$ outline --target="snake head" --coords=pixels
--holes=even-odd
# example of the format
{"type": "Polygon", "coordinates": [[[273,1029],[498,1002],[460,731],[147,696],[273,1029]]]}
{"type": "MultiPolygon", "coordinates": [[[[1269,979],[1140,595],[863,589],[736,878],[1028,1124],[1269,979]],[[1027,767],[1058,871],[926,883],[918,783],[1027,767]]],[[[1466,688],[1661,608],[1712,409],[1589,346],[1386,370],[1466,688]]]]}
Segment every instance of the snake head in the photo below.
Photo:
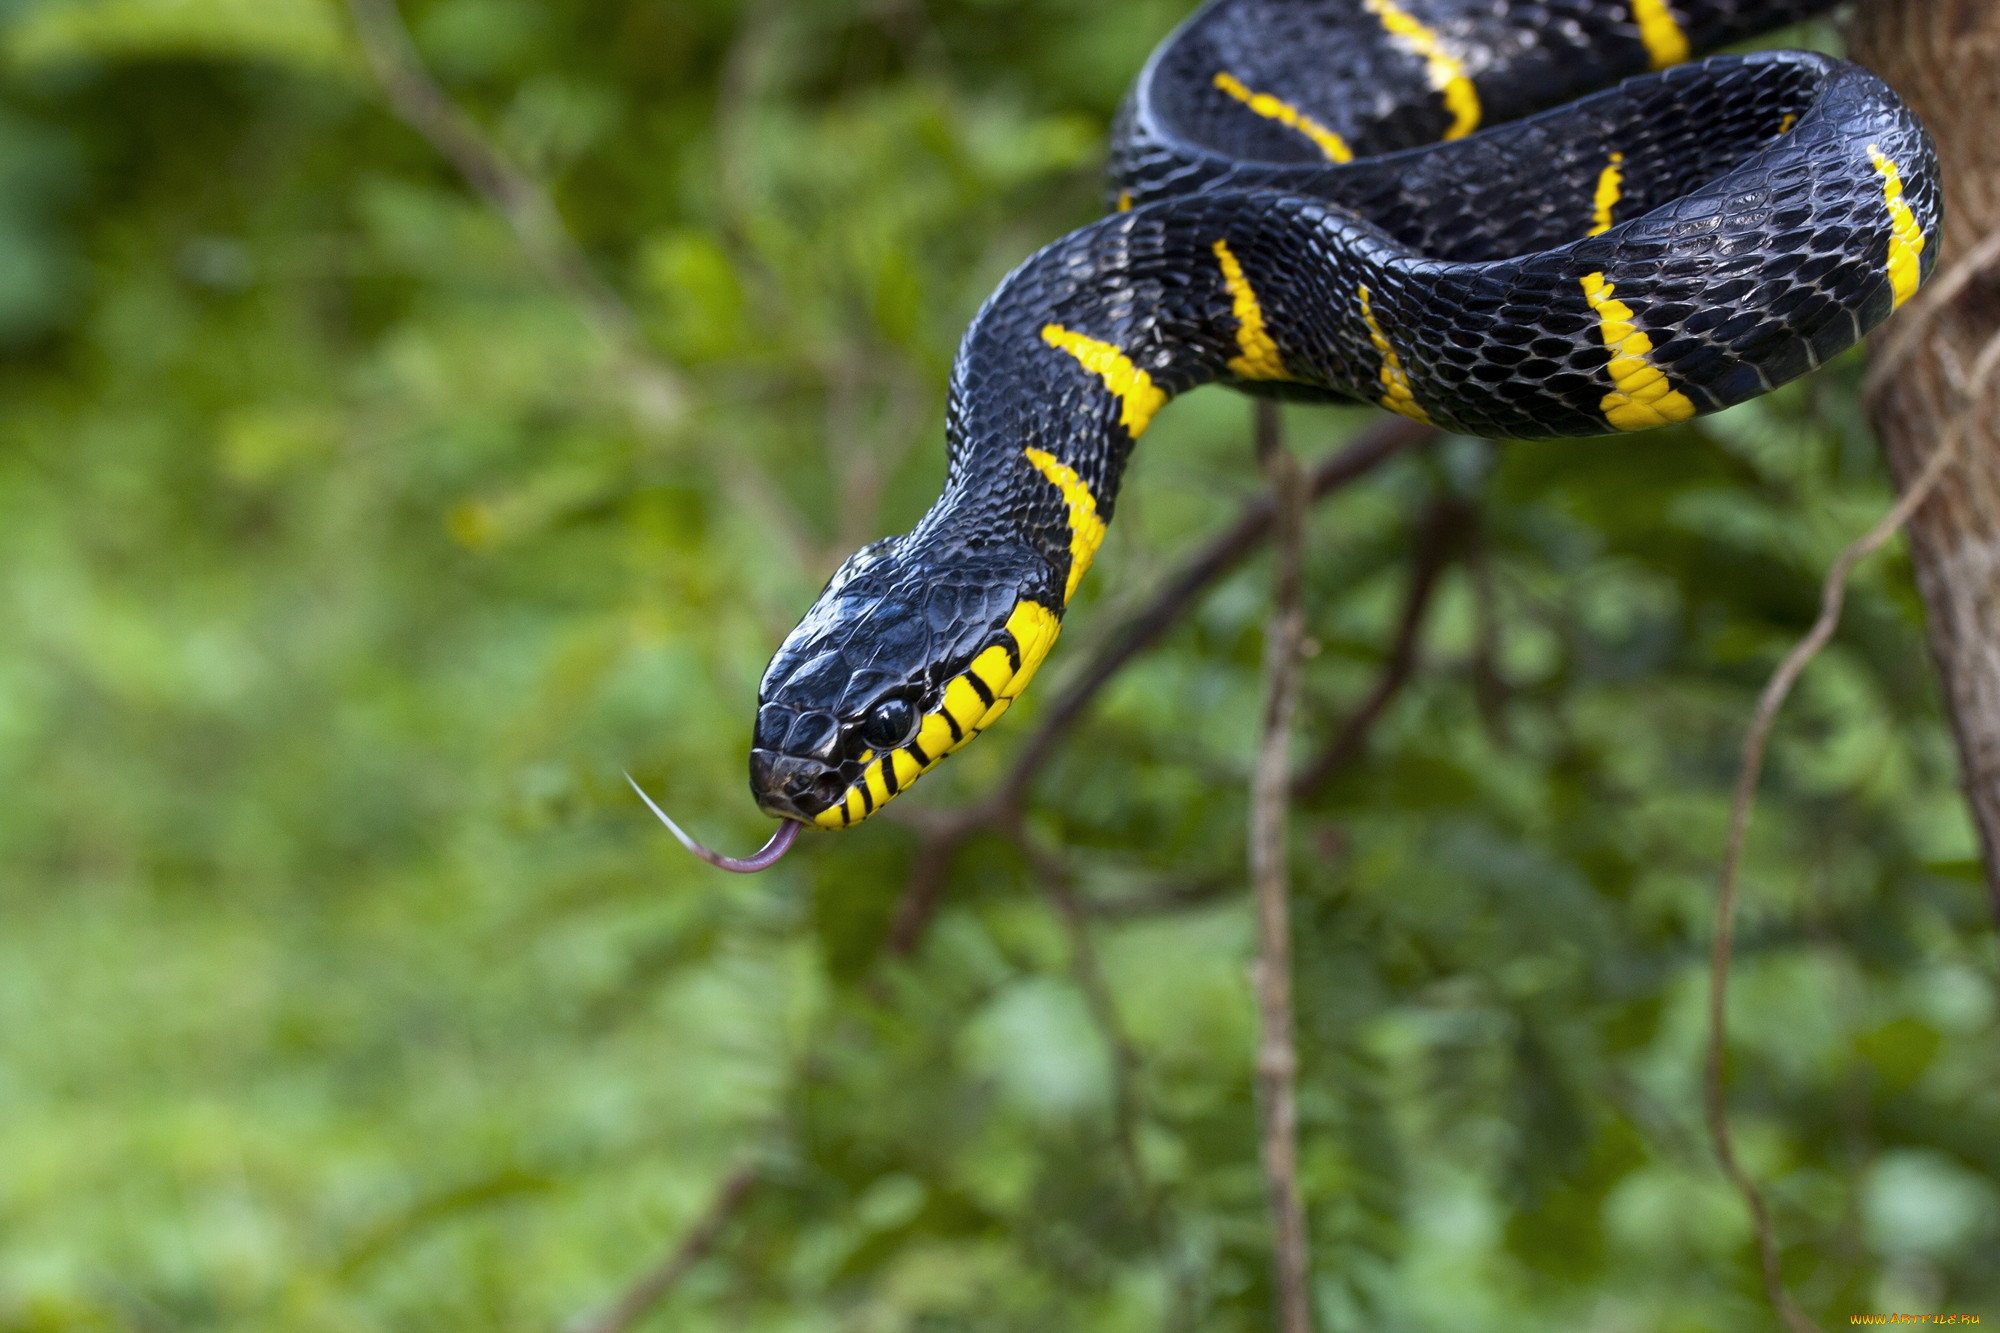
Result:
{"type": "Polygon", "coordinates": [[[865,547],[844,563],[770,663],[762,682],[749,768],[752,793],[765,812],[833,830],[864,820],[1003,714],[1031,679],[1059,632],[1060,587],[1042,556],[1025,547],[982,547],[892,538],[865,547]]]}

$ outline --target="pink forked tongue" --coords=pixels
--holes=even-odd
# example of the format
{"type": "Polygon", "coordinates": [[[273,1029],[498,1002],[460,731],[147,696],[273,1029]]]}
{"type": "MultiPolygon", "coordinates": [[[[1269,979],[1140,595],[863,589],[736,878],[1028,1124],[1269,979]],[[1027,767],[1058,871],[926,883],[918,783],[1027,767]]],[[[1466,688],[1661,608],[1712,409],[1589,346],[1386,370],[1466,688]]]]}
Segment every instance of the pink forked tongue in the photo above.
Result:
{"type": "Polygon", "coordinates": [[[627,779],[640,798],[685,848],[703,861],[726,871],[745,874],[760,872],[777,863],[790,849],[801,827],[797,821],[786,818],[764,847],[750,857],[740,859],[724,856],[703,846],[684,831],[654,803],[628,772],[627,779]]]}

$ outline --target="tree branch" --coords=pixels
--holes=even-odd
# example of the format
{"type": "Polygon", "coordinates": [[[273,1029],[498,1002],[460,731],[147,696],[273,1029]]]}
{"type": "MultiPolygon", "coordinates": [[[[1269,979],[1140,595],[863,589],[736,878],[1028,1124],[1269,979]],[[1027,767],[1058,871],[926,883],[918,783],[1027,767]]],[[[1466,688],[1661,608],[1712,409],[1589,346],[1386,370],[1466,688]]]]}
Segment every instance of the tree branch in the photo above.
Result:
{"type": "Polygon", "coordinates": [[[1091,938],[1085,909],[1075,893],[1070,870],[1061,855],[1026,838],[1022,841],[1062,919],[1069,938],[1073,974],[1096,1023],[1111,1048],[1113,1057],[1114,1135],[1120,1156],[1143,1209],[1157,1224],[1154,1193],[1138,1153],[1137,1137],[1140,1114],[1137,1089],[1140,1059],[1117,1014],[1115,1002],[1091,938]]]}
{"type": "Polygon", "coordinates": [[[975,833],[995,826],[998,811],[989,800],[946,815],[921,827],[922,840],[913,861],[887,942],[890,954],[901,957],[912,953],[932,919],[944,893],[952,860],[957,852],[975,833]]]}
{"type": "Polygon", "coordinates": [[[1273,1263],[1278,1327],[1281,1333],[1310,1333],[1309,1270],[1305,1216],[1297,1179],[1296,1052],[1294,1047],[1288,907],[1288,808],[1291,785],[1290,742],[1300,683],[1304,619],[1302,584],[1304,526],[1310,493],[1305,473],[1282,439],[1278,405],[1262,400],[1256,406],[1258,455],[1271,484],[1275,557],[1273,606],[1266,633],[1264,670],[1266,699],[1260,748],[1252,783],[1249,837],[1249,870],[1256,899],[1259,939],[1256,985],[1261,1032],[1257,1062],[1262,1148],[1273,1228],[1273,1263]]]}
{"type": "MultiPolygon", "coordinates": [[[[2000,106],[2000,6],[1960,0],[1857,0],[1847,25],[1848,50],[1895,89],[1928,127],[1943,190],[1938,226],[1929,244],[1951,261],[1875,336],[1870,358],[1888,368],[1908,325],[1924,325],[1890,369],[1872,371],[1866,403],[1898,487],[1912,485],[1961,412],[1964,374],[2000,322],[1992,264],[1980,262],[2000,247],[2000,137],[1991,132],[2000,106]]],[[[1964,791],[1976,825],[1988,894],[2000,922],[2000,581],[1992,573],[2000,564],[2000,428],[1988,399],[1962,441],[1950,483],[1913,515],[1908,527],[1909,556],[1924,605],[1926,636],[1942,682],[1964,791]]]]}
{"type": "Polygon", "coordinates": [[[1108,920],[1129,920],[1154,915],[1185,912],[1213,903],[1236,887],[1234,880],[1217,877],[1176,882],[1167,881],[1142,890],[1115,897],[1094,896],[1082,904],[1083,910],[1092,917],[1108,920]]]}
{"type": "Polygon", "coordinates": [[[1361,756],[1373,726],[1413,676],[1418,664],[1421,633],[1431,599],[1443,574],[1461,546],[1468,518],[1476,512],[1462,500],[1444,499],[1433,504],[1421,521],[1404,603],[1392,647],[1373,689],[1343,722],[1333,738],[1292,780],[1292,794],[1298,797],[1314,794],[1361,756]]]}
{"type": "MultiPolygon", "coordinates": [[[[892,954],[903,955],[914,949],[944,892],[951,858],[972,837],[982,831],[1007,831],[1015,826],[1029,786],[1099,693],[1127,664],[1160,639],[1212,585],[1238,567],[1269,537],[1274,505],[1269,491],[1248,502],[1235,520],[1186,561],[1141,608],[1098,645],[1093,655],[1065,682],[1003,782],[989,796],[972,805],[926,818],[902,806],[892,807],[894,817],[916,821],[923,837],[887,944],[892,954]]],[[[1395,457],[1437,438],[1435,429],[1393,415],[1371,425],[1352,445],[1317,464],[1307,475],[1309,498],[1314,503],[1340,490],[1395,457]]]]}
{"type": "Polygon", "coordinates": [[[725,1227],[746,1202],[760,1179],[756,1167],[745,1165],[726,1177],[695,1226],[659,1263],[638,1278],[618,1299],[599,1313],[582,1317],[568,1325],[565,1333],[628,1333],[714,1247],[725,1227]]]}
{"type": "MultiPolygon", "coordinates": [[[[1274,507],[1272,492],[1267,492],[1248,503],[1237,519],[1182,567],[1141,610],[1105,642],[1087,665],[1071,679],[1046,713],[1000,791],[1000,798],[1015,803],[1097,694],[1131,660],[1154,643],[1186,613],[1201,593],[1239,566],[1270,536],[1274,507]]],[[[1351,446],[1324,460],[1306,476],[1308,503],[1314,503],[1344,488],[1394,457],[1437,437],[1436,429],[1393,416],[1371,425],[1351,446]]]]}
{"type": "Polygon", "coordinates": [[[1177,1221],[1163,1192],[1147,1171],[1139,1151],[1141,1058],[1118,1014],[1114,996],[1090,933],[1090,908],[1077,896],[1071,867],[1061,852],[1044,846],[1020,828],[1015,830],[1017,841],[1036,868],[1064,924],[1070,945],[1073,975],[1112,1054],[1114,1141],[1137,1203],[1161,1255],[1168,1256],[1172,1293],[1167,1330],[1191,1329],[1196,1321],[1197,1283],[1179,1239],[1177,1221]]]}
{"type": "Polygon", "coordinates": [[[1768,1298],[1794,1333],[1816,1333],[1816,1326],[1797,1306],[1783,1284],[1777,1240],[1761,1189],[1737,1159],[1727,1118],[1723,1071],[1726,1044],[1726,999],[1733,938],[1733,915],[1741,854],[1768,743],[1779,712],[1808,663],[1828,644],[1839,623],[1848,579],[1855,564],[1888,541],[1928,499],[1957,456],[1966,429],[2000,363],[2000,335],[1984,347],[1963,389],[1969,403],[1901,498],[1870,531],[1843,551],[1826,575],[1820,615],[1808,633],[1780,664],[1764,691],[1745,740],[1720,875],[1708,1002],[1708,1051],[1704,1082],[1707,1121],[1719,1161],[1750,1209],[1756,1228],[1764,1285],[1768,1298]]]}
{"type": "Polygon", "coordinates": [[[432,145],[508,222],[524,252],[544,277],[578,308],[586,322],[622,363],[638,408],[649,421],[670,425],[684,417],[690,396],[680,378],[646,349],[635,316],[617,292],[601,279],[567,228],[546,189],[490,141],[474,120],[446,94],[427,71],[393,0],[347,0],[363,51],[394,113],[432,145]]]}
{"type": "MultiPolygon", "coordinates": [[[[528,259],[613,354],[636,418],[648,428],[667,429],[685,420],[693,395],[683,378],[647,346],[636,317],[619,293],[601,278],[567,228],[546,189],[510,159],[444,91],[427,71],[393,0],[347,0],[362,48],[393,112],[432,146],[507,222],[528,259]]],[[[799,568],[821,575],[830,563],[827,552],[810,534],[810,527],[758,463],[739,451],[724,451],[718,465],[732,498],[782,540],[799,568]]],[[[752,45],[761,40],[754,22],[752,45]]]]}

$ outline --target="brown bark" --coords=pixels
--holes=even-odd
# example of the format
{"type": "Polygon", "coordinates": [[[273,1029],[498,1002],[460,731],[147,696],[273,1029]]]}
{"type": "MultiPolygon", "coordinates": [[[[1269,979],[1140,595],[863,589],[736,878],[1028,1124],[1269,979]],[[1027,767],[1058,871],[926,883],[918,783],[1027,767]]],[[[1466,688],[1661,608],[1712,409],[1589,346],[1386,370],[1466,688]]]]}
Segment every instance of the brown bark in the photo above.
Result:
{"type": "MultiPolygon", "coordinates": [[[[1982,838],[1988,886],[2000,913],[2000,423],[1990,391],[1972,406],[1963,399],[1966,373],[2000,325],[2000,272],[1978,275],[1925,323],[1908,356],[1888,371],[1870,405],[1896,480],[1905,488],[1917,477],[1959,413],[1968,415],[1961,456],[1910,522],[1911,550],[1961,755],[1964,785],[1982,838]]],[[[1938,272],[1948,269],[2000,226],[2000,5],[1993,0],[1862,0],[1849,31],[1851,54],[1887,79],[1921,117],[1936,142],[1944,177],[1946,204],[1938,272]]],[[[1877,354],[1909,335],[1898,328],[1927,315],[1921,300],[1903,309],[1877,337],[1877,354]]]]}

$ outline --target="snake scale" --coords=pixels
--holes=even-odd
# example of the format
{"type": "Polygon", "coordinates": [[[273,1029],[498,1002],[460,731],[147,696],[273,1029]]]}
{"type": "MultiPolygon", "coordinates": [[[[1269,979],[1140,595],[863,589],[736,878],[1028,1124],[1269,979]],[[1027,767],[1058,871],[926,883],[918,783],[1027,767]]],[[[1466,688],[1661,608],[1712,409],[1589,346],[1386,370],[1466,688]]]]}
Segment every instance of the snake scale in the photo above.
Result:
{"type": "Polygon", "coordinates": [[[1042,248],[1001,283],[964,334],[949,389],[945,491],[912,533],[872,543],[846,560],[771,662],[761,684],[749,773],[759,807],[787,821],[765,852],[728,868],[757,869],[780,855],[801,825],[837,830],[864,820],[1007,712],[1038,671],[1106,530],[1132,448],[1169,398],[1212,381],[1262,395],[1370,402],[1450,431],[1500,439],[1620,434],[1677,422],[1766,393],[1849,347],[1912,295],[1934,264],[1942,198],[1933,147],[1916,117],[1877,76],[1846,61],[1794,50],[1694,57],[1832,7],[1829,0],[1212,0],[1165,40],[1142,71],[1114,126],[1107,216],[1042,248]]]}

